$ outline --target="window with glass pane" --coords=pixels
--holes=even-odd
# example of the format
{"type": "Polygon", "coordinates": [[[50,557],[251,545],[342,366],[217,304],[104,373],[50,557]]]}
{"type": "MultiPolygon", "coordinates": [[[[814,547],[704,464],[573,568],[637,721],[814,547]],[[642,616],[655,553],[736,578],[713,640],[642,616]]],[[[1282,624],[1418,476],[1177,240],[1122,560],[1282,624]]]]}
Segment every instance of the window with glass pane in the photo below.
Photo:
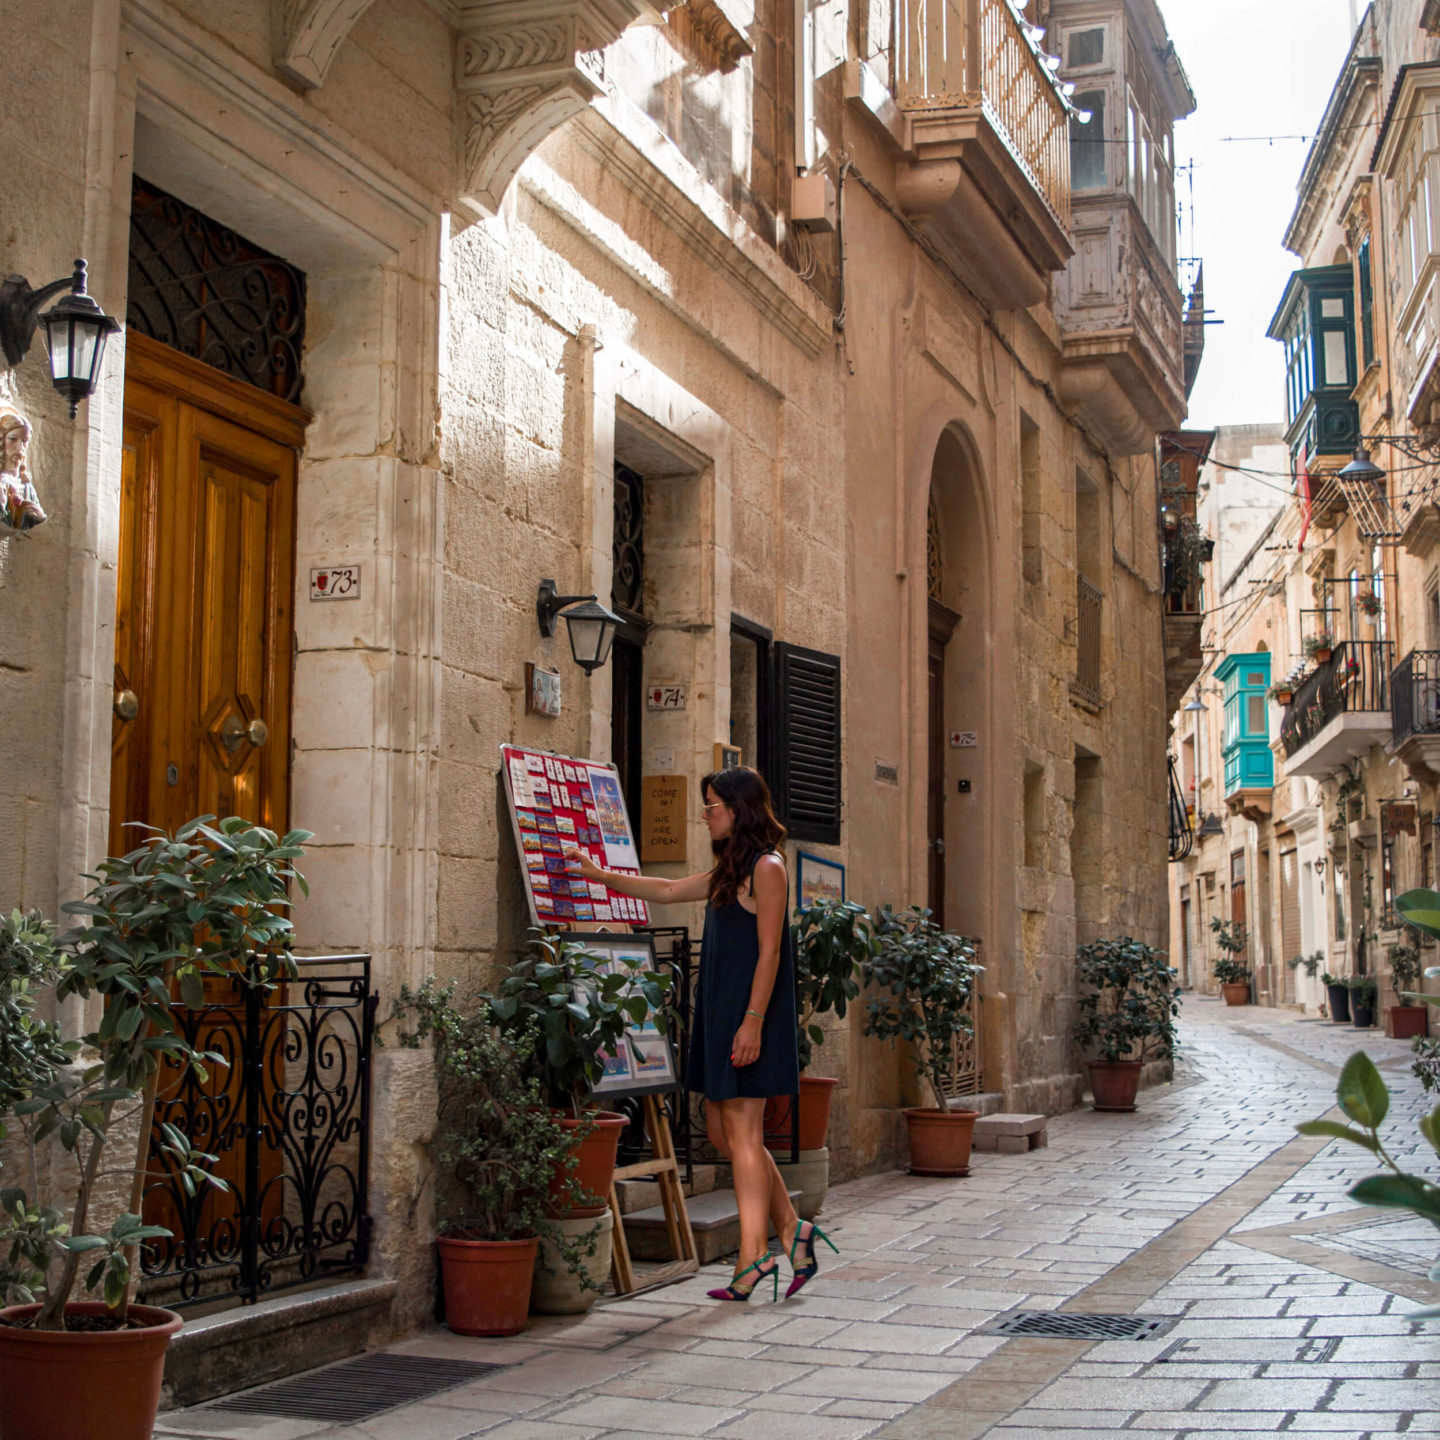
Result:
{"type": "Polygon", "coordinates": [[[1072,189],[1078,191],[1105,187],[1108,183],[1106,152],[1105,107],[1106,93],[1103,89],[1078,93],[1074,98],[1076,112],[1070,116],[1071,170],[1072,189]],[[1086,114],[1090,117],[1082,123],[1081,117],[1086,114]]]}
{"type": "Polygon", "coordinates": [[[1263,694],[1249,693],[1246,698],[1247,711],[1246,738],[1268,738],[1268,722],[1266,701],[1263,694]]]}
{"type": "Polygon", "coordinates": [[[1362,365],[1367,368],[1375,359],[1373,301],[1373,278],[1371,266],[1371,245],[1368,236],[1359,249],[1357,257],[1357,267],[1359,283],[1360,311],[1362,338],[1362,365]]]}
{"type": "Polygon", "coordinates": [[[1104,51],[1105,31],[1102,27],[1073,32],[1068,36],[1067,55],[1067,66],[1071,69],[1098,65],[1104,63],[1104,51]]]}

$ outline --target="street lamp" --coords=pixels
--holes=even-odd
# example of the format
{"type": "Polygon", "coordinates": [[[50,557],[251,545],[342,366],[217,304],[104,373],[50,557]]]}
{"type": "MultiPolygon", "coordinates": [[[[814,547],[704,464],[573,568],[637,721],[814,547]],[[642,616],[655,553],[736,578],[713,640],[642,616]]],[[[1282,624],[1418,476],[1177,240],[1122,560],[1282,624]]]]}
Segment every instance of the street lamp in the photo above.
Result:
{"type": "Polygon", "coordinates": [[[1337,477],[1342,482],[1357,482],[1370,486],[1374,486],[1383,483],[1387,473],[1374,464],[1365,448],[1361,447],[1355,450],[1353,460],[1340,470],[1337,477]]]}
{"type": "Polygon", "coordinates": [[[107,338],[121,328],[119,322],[105,313],[87,292],[86,261],[77,258],[72,275],[35,290],[22,275],[11,275],[0,286],[0,346],[10,367],[18,366],[28,351],[38,324],[45,325],[54,388],[68,401],[71,419],[76,415],[79,401],[92,395],[97,387],[107,338]],[[39,312],[44,301],[68,287],[72,291],[41,316],[39,312]]]}
{"type": "Polygon", "coordinates": [[[596,596],[560,596],[553,580],[545,579],[540,582],[536,609],[541,635],[549,639],[555,634],[557,617],[565,620],[574,661],[589,675],[606,663],[617,631],[622,622],[620,617],[599,603],[596,596]]]}

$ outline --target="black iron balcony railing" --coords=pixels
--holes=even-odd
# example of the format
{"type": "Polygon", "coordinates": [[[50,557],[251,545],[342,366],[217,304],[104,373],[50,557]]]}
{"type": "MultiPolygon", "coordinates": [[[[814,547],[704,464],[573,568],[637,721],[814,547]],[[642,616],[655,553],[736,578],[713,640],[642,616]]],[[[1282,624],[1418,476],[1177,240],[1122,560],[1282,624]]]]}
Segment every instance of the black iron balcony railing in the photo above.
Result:
{"type": "Polygon", "coordinates": [[[1322,663],[1298,685],[1280,727],[1280,738],[1284,753],[1288,758],[1311,742],[1336,717],[1349,712],[1389,712],[1392,646],[1388,641],[1346,641],[1334,647],[1330,659],[1322,663]]]}
{"type": "Polygon", "coordinates": [[[1440,733],[1440,650],[1412,650],[1396,667],[1391,677],[1392,715],[1392,735],[1396,746],[1415,734],[1440,733]]]}
{"type": "Polygon", "coordinates": [[[1172,863],[1187,858],[1193,849],[1194,833],[1190,815],[1184,801],[1173,757],[1168,764],[1169,816],[1169,858],[1172,863]]]}

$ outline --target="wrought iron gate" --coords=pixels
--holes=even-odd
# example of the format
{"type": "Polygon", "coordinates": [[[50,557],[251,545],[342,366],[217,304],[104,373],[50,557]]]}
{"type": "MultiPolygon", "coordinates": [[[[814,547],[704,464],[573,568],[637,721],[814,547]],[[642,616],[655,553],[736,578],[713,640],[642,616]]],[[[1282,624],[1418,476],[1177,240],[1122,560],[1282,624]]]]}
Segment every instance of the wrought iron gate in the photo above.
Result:
{"type": "Polygon", "coordinates": [[[172,1230],[172,1238],[147,1245],[142,1263],[144,1299],[174,1307],[221,1301],[252,1303],[261,1296],[332,1275],[364,1271],[370,1242],[368,1192],[370,1063],[377,998],[370,989],[369,955],[296,958],[297,977],[267,993],[252,977],[209,978],[205,1005],[195,1009],[175,1004],[176,1023],[193,1046],[223,1056],[205,1080],[175,1065],[164,1070],[151,1139],[151,1179],[144,1196],[144,1218],[172,1230]],[[161,1123],[174,1123],[197,1147],[220,1157],[214,1168],[229,1190],[206,1186],[191,1196],[156,1141],[161,1123]]]}

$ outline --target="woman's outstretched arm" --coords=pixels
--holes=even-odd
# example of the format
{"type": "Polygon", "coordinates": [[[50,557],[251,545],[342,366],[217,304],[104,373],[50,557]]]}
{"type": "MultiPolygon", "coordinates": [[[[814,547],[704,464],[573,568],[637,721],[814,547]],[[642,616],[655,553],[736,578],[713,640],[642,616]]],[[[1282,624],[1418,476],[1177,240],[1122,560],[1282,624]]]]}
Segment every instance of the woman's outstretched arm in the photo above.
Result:
{"type": "Polygon", "coordinates": [[[565,858],[579,861],[582,873],[587,880],[603,883],[620,894],[658,904],[674,904],[707,899],[709,892],[710,872],[702,872],[677,879],[664,879],[607,870],[597,866],[579,846],[573,843],[565,843],[562,847],[565,858]]]}

